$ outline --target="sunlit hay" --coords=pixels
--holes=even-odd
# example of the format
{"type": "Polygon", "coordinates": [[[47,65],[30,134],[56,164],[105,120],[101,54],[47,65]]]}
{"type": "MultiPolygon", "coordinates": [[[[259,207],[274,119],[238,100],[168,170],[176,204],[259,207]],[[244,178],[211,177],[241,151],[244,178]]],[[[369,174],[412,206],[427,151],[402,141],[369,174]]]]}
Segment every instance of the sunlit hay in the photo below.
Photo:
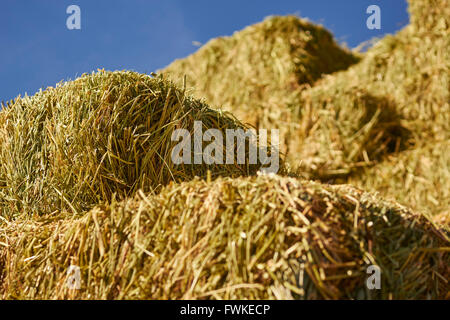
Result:
{"type": "Polygon", "coordinates": [[[411,19],[412,28],[418,32],[427,32],[425,33],[431,32],[438,34],[445,35],[450,25],[450,9],[448,0],[408,0],[411,19]]]}
{"type": "Polygon", "coordinates": [[[258,127],[281,128],[281,148],[287,155],[288,162],[306,177],[320,179],[326,181],[347,176],[359,168],[373,165],[386,155],[419,145],[423,139],[443,140],[448,139],[450,130],[450,73],[449,69],[450,41],[450,16],[448,0],[418,1],[410,3],[411,24],[395,35],[385,37],[366,53],[361,55],[362,60],[348,70],[330,75],[321,80],[320,75],[344,69],[359,59],[336,46],[327,32],[296,17],[275,17],[243,30],[230,37],[212,40],[192,56],[175,62],[163,71],[181,80],[186,73],[189,84],[195,87],[195,94],[204,97],[214,105],[223,105],[240,119],[258,127]],[[323,71],[315,61],[326,61],[335,66],[336,70],[323,71]],[[332,59],[347,55],[345,66],[332,59]],[[316,50],[308,51],[306,43],[315,45],[316,50]],[[304,76],[312,73],[316,76],[304,76]],[[334,49],[330,50],[331,42],[334,49]]]}
{"type": "Polygon", "coordinates": [[[416,211],[423,211],[430,215],[437,215],[444,216],[449,213],[450,205],[450,152],[450,141],[433,143],[429,142],[425,146],[390,156],[380,163],[373,167],[364,169],[348,179],[348,183],[357,186],[366,190],[377,190],[383,197],[393,199],[411,208],[416,211]]]}
{"type": "MultiPolygon", "coordinates": [[[[342,110],[358,98],[353,92],[363,90],[382,99],[389,99],[394,110],[392,119],[400,119],[400,124],[409,131],[407,137],[399,135],[408,150],[391,154],[374,167],[352,171],[353,175],[347,179],[334,176],[334,181],[347,182],[370,191],[378,191],[381,195],[398,201],[418,211],[422,211],[435,216],[437,221],[448,226],[450,202],[450,159],[448,153],[450,137],[450,10],[449,1],[410,1],[411,24],[394,36],[388,36],[380,41],[366,53],[361,62],[346,71],[332,75],[311,89],[302,93],[305,101],[314,101],[313,106],[319,107],[325,105],[327,110],[342,110]]],[[[313,144],[318,138],[306,144],[303,140],[291,141],[297,148],[303,148],[303,153],[299,151],[286,157],[292,163],[296,158],[304,161],[299,165],[303,172],[312,167],[310,163],[317,160],[316,167],[325,166],[338,154],[329,152],[332,156],[327,156],[326,144],[313,144]],[[315,150],[319,150],[320,157],[304,157],[298,155],[310,153],[315,150]]],[[[317,130],[319,137],[326,141],[337,136],[328,134],[325,130],[317,130]]],[[[327,181],[330,176],[318,174],[327,181]]],[[[344,168],[343,173],[348,173],[344,168]]],[[[333,123],[329,120],[325,123],[333,123]]]]}
{"type": "Polygon", "coordinates": [[[450,232],[450,205],[448,209],[447,207],[447,211],[441,212],[440,214],[436,215],[433,217],[433,221],[438,225],[447,230],[447,232],[450,232]]]}
{"type": "Polygon", "coordinates": [[[281,150],[286,151],[286,141],[298,127],[291,120],[291,113],[289,109],[296,100],[296,93],[302,86],[313,83],[323,75],[345,69],[350,65],[358,61],[358,57],[336,44],[331,33],[321,26],[315,25],[305,19],[294,16],[275,16],[266,18],[263,22],[250,26],[228,37],[222,37],[211,40],[195,53],[187,58],[178,60],[162,71],[174,80],[183,81],[185,75],[188,86],[192,88],[194,95],[205,99],[212,106],[220,106],[234,114],[237,118],[258,128],[280,128],[281,150]]]}
{"type": "Polygon", "coordinates": [[[133,195],[136,190],[155,191],[170,181],[183,181],[196,176],[205,177],[208,169],[213,177],[245,175],[256,172],[258,166],[245,164],[213,165],[200,164],[175,166],[171,159],[172,147],[179,142],[171,140],[174,130],[185,128],[193,134],[193,124],[195,120],[202,121],[203,132],[210,128],[221,129],[246,128],[231,115],[210,109],[206,104],[192,98],[168,81],[132,72],[108,72],[100,71],[69,82],[61,83],[31,97],[20,97],[9,103],[0,113],[0,215],[8,216],[23,213],[77,212],[88,209],[100,202],[110,200],[113,194],[120,198],[133,195]]]}
{"type": "Polygon", "coordinates": [[[358,167],[370,165],[387,153],[397,151],[409,145],[407,129],[403,126],[392,101],[388,98],[375,96],[363,88],[352,88],[347,80],[341,87],[323,86],[310,94],[308,88],[325,75],[347,68],[358,61],[359,57],[340,47],[335,43],[331,34],[322,27],[293,16],[268,18],[263,22],[236,33],[231,37],[214,39],[188,58],[176,61],[163,71],[176,79],[182,79],[186,74],[187,82],[194,87],[194,93],[215,105],[223,106],[234,113],[238,119],[258,127],[280,129],[280,148],[287,156],[288,161],[306,177],[325,180],[347,175],[358,167]],[[336,103],[332,97],[343,99],[336,103]],[[302,95],[303,90],[308,90],[308,94],[302,95]]]}
{"type": "Polygon", "coordinates": [[[450,9],[448,0],[411,1],[410,10],[412,23],[396,34],[385,37],[379,41],[365,54],[360,62],[347,70],[328,76],[309,90],[303,91],[296,112],[300,117],[300,125],[303,129],[297,139],[292,139],[288,161],[305,171],[310,170],[314,172],[313,176],[327,180],[334,174],[347,174],[352,172],[352,168],[371,164],[385,154],[409,148],[413,145],[420,147],[428,141],[440,140],[445,141],[450,139],[450,9]],[[380,117],[375,117],[363,126],[359,125],[361,117],[369,110],[379,112],[380,117]],[[368,125],[373,130],[365,130],[368,125]]]}
{"type": "Polygon", "coordinates": [[[333,186],[274,176],[261,176],[245,178],[220,178],[212,182],[198,180],[167,186],[155,197],[139,193],[134,200],[99,206],[78,219],[53,216],[32,221],[3,222],[0,228],[0,275],[0,297],[7,299],[290,299],[412,299],[445,298],[449,291],[450,264],[448,232],[438,228],[425,217],[393,202],[387,202],[350,186],[333,186]],[[380,290],[370,290],[367,286],[369,265],[378,265],[381,270],[380,290]],[[68,269],[71,265],[80,267],[81,288],[73,291],[67,287],[68,269]]]}

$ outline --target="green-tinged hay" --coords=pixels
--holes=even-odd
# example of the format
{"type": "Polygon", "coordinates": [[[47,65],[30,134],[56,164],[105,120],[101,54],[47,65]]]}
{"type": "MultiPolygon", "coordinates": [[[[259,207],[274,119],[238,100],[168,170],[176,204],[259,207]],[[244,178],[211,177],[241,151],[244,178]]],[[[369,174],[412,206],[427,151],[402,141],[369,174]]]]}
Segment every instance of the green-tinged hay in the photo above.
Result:
{"type": "Polygon", "coordinates": [[[300,118],[300,127],[315,128],[312,132],[302,132],[298,139],[291,139],[291,150],[295,150],[287,158],[294,166],[299,165],[303,171],[310,169],[315,177],[329,179],[330,173],[350,173],[352,168],[358,167],[357,161],[370,165],[384,154],[414,145],[422,145],[425,140],[450,140],[450,6],[447,0],[435,1],[411,1],[410,11],[412,23],[395,35],[386,37],[378,42],[365,54],[360,62],[347,70],[328,76],[310,89],[302,92],[296,111],[300,118]],[[379,112],[381,116],[372,118],[367,124],[373,129],[369,131],[358,125],[359,119],[367,113],[379,112]],[[348,140],[354,142],[353,135],[359,137],[354,143],[344,142],[348,140]],[[303,164],[297,159],[304,160],[303,164]]]}
{"type": "Polygon", "coordinates": [[[448,216],[447,220],[450,219],[450,152],[450,141],[436,143],[428,142],[424,146],[410,150],[405,151],[394,156],[390,156],[380,163],[373,167],[364,169],[348,179],[348,183],[352,184],[365,190],[375,190],[379,192],[382,197],[394,199],[407,206],[415,211],[425,212],[429,215],[437,215],[436,219],[441,223],[447,221],[442,217],[448,216]]]}
{"type": "Polygon", "coordinates": [[[325,181],[347,176],[359,168],[370,166],[375,163],[387,154],[398,152],[412,144],[409,140],[410,134],[403,124],[401,118],[397,113],[395,106],[388,98],[374,96],[368,93],[365,89],[348,87],[346,81],[344,87],[337,87],[333,82],[329,87],[322,83],[317,87],[305,92],[300,103],[296,108],[299,116],[299,126],[298,135],[290,140],[287,157],[287,161],[305,177],[320,179],[325,181]]]}
{"type": "MultiPolygon", "coordinates": [[[[397,123],[392,129],[394,134],[390,144],[410,149],[399,153],[396,146],[393,153],[380,161],[375,167],[358,170],[349,170],[330,159],[339,154],[329,141],[340,141],[340,136],[330,130],[316,130],[316,134],[309,137],[309,142],[305,144],[303,140],[290,140],[297,152],[286,155],[290,164],[300,163],[297,159],[305,159],[298,167],[304,172],[311,168],[332,168],[331,173],[355,173],[346,179],[336,179],[356,185],[370,191],[379,191],[383,196],[392,198],[416,210],[423,211],[436,216],[436,221],[448,225],[449,218],[450,162],[448,151],[450,139],[450,8],[448,0],[440,1],[410,1],[411,24],[394,36],[388,36],[380,41],[365,54],[361,62],[345,71],[330,76],[320,82],[314,87],[302,93],[302,97],[308,107],[306,121],[311,121],[311,115],[321,108],[321,117],[329,111],[328,119],[311,123],[311,127],[335,126],[335,116],[361,100],[355,92],[366,92],[380,100],[390,101],[388,110],[393,110],[391,119],[397,123]]],[[[326,169],[313,176],[329,180],[326,169]]],[[[357,154],[364,154],[367,144],[362,144],[357,154]]],[[[305,113],[305,108],[300,104],[299,114],[305,113]]],[[[366,163],[371,165],[373,158],[369,156],[366,163]]],[[[370,105],[366,102],[358,111],[370,105]]]]}
{"type": "Polygon", "coordinates": [[[223,165],[175,165],[171,160],[172,147],[179,142],[171,140],[174,129],[186,129],[193,134],[194,120],[202,121],[203,132],[210,128],[225,130],[245,127],[228,114],[210,109],[206,104],[185,95],[184,91],[166,80],[132,72],[108,72],[100,71],[40,92],[31,97],[20,97],[9,103],[0,113],[0,214],[5,216],[21,213],[36,213],[43,214],[58,211],[77,212],[91,208],[97,203],[110,200],[113,194],[120,198],[133,195],[136,190],[154,191],[171,181],[182,181],[197,176],[204,177],[209,169],[213,176],[238,176],[256,172],[257,166],[245,164],[223,165]]]}
{"type": "Polygon", "coordinates": [[[181,81],[186,74],[187,84],[193,87],[193,94],[204,99],[212,106],[220,106],[234,114],[237,118],[258,128],[279,128],[282,140],[288,139],[295,126],[291,128],[289,120],[291,116],[289,108],[293,101],[293,93],[304,85],[313,83],[323,75],[345,69],[350,65],[358,61],[358,57],[336,44],[331,33],[321,26],[315,25],[306,20],[293,16],[276,16],[266,18],[263,22],[250,26],[228,37],[221,37],[210,41],[195,53],[187,58],[178,60],[162,71],[175,80],[181,81]]]}
{"type": "Polygon", "coordinates": [[[176,61],[162,72],[180,80],[185,73],[189,83],[195,87],[194,93],[205,98],[213,105],[218,105],[232,111],[239,119],[257,127],[280,129],[280,148],[288,157],[290,163],[307,177],[320,178],[324,180],[348,174],[356,168],[370,165],[385,154],[407,147],[409,138],[408,130],[404,127],[390,98],[374,95],[364,89],[350,86],[357,80],[346,82],[344,87],[327,86],[313,95],[301,95],[306,90],[324,75],[348,68],[359,60],[358,56],[338,46],[330,33],[320,26],[316,26],[295,16],[269,18],[262,22],[236,33],[231,37],[214,39],[188,58],[176,61]],[[334,96],[342,100],[336,102],[334,96]]]}
{"type": "Polygon", "coordinates": [[[396,299],[448,298],[450,270],[450,250],[448,234],[434,225],[426,216],[415,213],[393,202],[388,202],[349,186],[333,186],[274,176],[260,176],[244,178],[220,178],[212,182],[198,180],[166,186],[158,195],[147,196],[139,192],[135,199],[97,207],[80,218],[44,217],[34,220],[3,221],[0,232],[0,297],[6,299],[279,299],[373,299],[377,298],[396,299]],[[381,271],[381,289],[369,291],[367,267],[377,265],[381,271]],[[80,267],[80,290],[69,289],[67,282],[73,275],[67,274],[70,265],[80,267]]]}

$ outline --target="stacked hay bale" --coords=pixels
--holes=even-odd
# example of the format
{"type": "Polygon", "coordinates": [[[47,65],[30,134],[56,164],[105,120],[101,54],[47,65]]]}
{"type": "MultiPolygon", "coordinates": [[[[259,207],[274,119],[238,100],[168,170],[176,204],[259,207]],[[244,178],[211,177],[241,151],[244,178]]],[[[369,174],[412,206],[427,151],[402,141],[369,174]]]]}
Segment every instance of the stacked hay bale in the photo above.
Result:
{"type": "Polygon", "coordinates": [[[333,181],[347,177],[357,169],[370,166],[388,154],[398,152],[408,147],[411,143],[409,139],[410,133],[403,123],[393,103],[389,98],[372,95],[364,88],[353,87],[347,78],[342,82],[336,85],[335,78],[330,75],[331,83],[325,81],[317,86],[303,92],[295,111],[300,128],[299,134],[289,141],[287,160],[300,174],[311,179],[319,179],[323,181],[333,181]]]}
{"type": "Polygon", "coordinates": [[[376,130],[374,137],[367,136],[357,149],[349,150],[345,154],[355,155],[362,161],[369,163],[375,159],[367,149],[373,147],[372,142],[378,138],[385,141],[382,145],[396,152],[413,144],[419,146],[449,139],[450,127],[450,49],[450,10],[447,0],[441,1],[415,1],[410,4],[411,24],[395,35],[386,37],[378,42],[364,56],[361,62],[345,71],[328,77],[309,90],[303,92],[298,112],[301,117],[316,117],[311,126],[325,127],[308,136],[309,144],[302,141],[293,142],[306,147],[307,159],[318,159],[305,164],[307,168],[312,166],[325,172],[330,166],[323,152],[324,148],[340,151],[347,144],[337,143],[337,148],[331,143],[325,145],[321,140],[330,140],[346,129],[350,129],[356,135],[360,133],[346,123],[354,121],[345,117],[345,110],[351,108],[358,114],[371,109],[385,113],[387,118],[380,130],[376,130]],[[389,119],[393,120],[386,129],[384,124],[389,119]],[[310,149],[316,141],[317,148],[310,149]],[[337,132],[329,134],[326,130],[337,132]],[[386,135],[387,129],[391,133],[386,135]]]}
{"type": "Polygon", "coordinates": [[[402,124],[393,103],[389,98],[373,95],[368,90],[354,87],[347,81],[345,91],[334,85],[323,85],[321,90],[314,93],[303,95],[312,86],[325,75],[347,68],[359,61],[359,56],[339,47],[327,30],[294,16],[282,17],[271,17],[230,37],[214,39],[188,58],[176,61],[162,72],[175,79],[179,79],[186,75],[187,82],[195,87],[194,93],[205,98],[210,104],[221,106],[231,111],[240,119],[258,127],[279,129],[281,134],[281,149],[287,156],[287,160],[296,168],[300,168],[305,177],[312,177],[326,180],[339,176],[347,176],[353,169],[370,164],[384,155],[404,147],[408,142],[408,131],[402,124]],[[336,104],[333,97],[340,99],[336,104]]]}
{"type": "MultiPolygon", "coordinates": [[[[225,105],[239,117],[256,125],[281,129],[281,150],[286,153],[286,162],[299,174],[306,178],[317,179],[328,182],[350,182],[369,190],[378,190],[385,196],[399,199],[410,205],[407,199],[422,199],[420,204],[415,200],[411,205],[416,209],[429,208],[430,213],[436,214],[448,208],[447,192],[450,188],[450,180],[441,178],[450,175],[448,161],[429,158],[439,166],[420,174],[431,188],[417,188],[414,195],[398,186],[412,169],[396,165],[408,156],[422,154],[428,157],[431,146],[444,147],[450,138],[450,10],[447,0],[421,1],[410,1],[411,24],[396,34],[381,39],[361,57],[360,61],[346,70],[322,77],[316,75],[302,82],[294,62],[306,56],[286,45],[284,50],[286,59],[279,59],[281,47],[273,43],[295,43],[292,39],[301,38],[306,35],[296,27],[288,28],[288,24],[296,25],[296,18],[275,18],[269,19],[262,23],[236,34],[229,38],[213,40],[192,56],[171,65],[163,72],[178,75],[186,74],[190,82],[198,88],[196,92],[217,105],[225,105]],[[248,35],[253,30],[264,29],[265,24],[272,26],[284,26],[277,29],[285,32],[271,30],[278,37],[260,36],[259,44],[255,44],[248,35]],[[385,180],[374,183],[378,168],[383,168],[385,180]],[[258,84],[271,90],[266,91],[259,89],[258,84]],[[389,172],[398,177],[391,180],[389,172]],[[290,82],[282,79],[297,79],[290,82]],[[227,87],[233,88],[225,93],[227,87]],[[296,82],[303,85],[291,85],[296,82]],[[438,188],[435,192],[431,186],[438,188]]],[[[342,57],[342,49],[327,50],[328,60],[319,53],[327,46],[316,37],[311,37],[309,43],[317,43],[317,50],[309,53],[325,61],[333,61],[333,57],[342,57]]],[[[343,66],[336,64],[335,72],[343,66]]],[[[303,66],[302,70],[311,70],[303,66]]]]}
{"type": "MultiPolygon", "coordinates": [[[[305,109],[313,114],[322,106],[333,114],[341,114],[343,110],[360,100],[356,92],[365,92],[377,98],[379,110],[392,110],[392,116],[386,115],[400,126],[391,127],[392,139],[386,140],[388,148],[393,148],[394,153],[384,158],[373,168],[369,168],[374,159],[365,155],[366,146],[370,147],[373,139],[368,139],[357,152],[358,157],[367,164],[365,169],[353,171],[355,175],[339,180],[348,182],[367,190],[377,190],[384,196],[395,199],[417,210],[422,210],[434,215],[444,215],[449,213],[450,163],[448,151],[450,136],[450,8],[448,0],[410,1],[411,24],[397,34],[383,39],[367,52],[361,62],[345,71],[328,77],[312,88],[302,93],[303,104],[299,106],[299,113],[302,117],[305,109]],[[388,105],[381,101],[390,101],[388,105]]],[[[313,166],[324,169],[317,176],[323,179],[323,173],[331,167],[323,153],[324,143],[316,143],[317,148],[311,148],[315,142],[334,136],[321,129],[307,139],[311,142],[305,145],[306,153],[311,153],[300,167],[304,170],[313,166]]],[[[324,122],[338,131],[343,131],[342,120],[333,125],[334,117],[324,122]]],[[[359,112],[372,104],[368,101],[354,111],[359,112]]],[[[304,142],[299,140],[291,142],[302,146],[304,142]]]]}
{"type": "Polygon", "coordinates": [[[198,176],[204,177],[209,169],[213,176],[239,176],[256,172],[256,166],[245,164],[225,165],[187,164],[175,165],[171,160],[172,147],[179,141],[172,141],[172,134],[175,129],[186,129],[193,134],[194,121],[202,121],[203,131],[212,128],[221,130],[245,127],[230,115],[210,109],[206,104],[185,95],[184,91],[165,80],[131,72],[108,72],[100,71],[40,92],[31,97],[17,98],[4,107],[0,114],[0,215],[6,216],[15,215],[22,212],[43,214],[58,211],[79,212],[90,208],[102,201],[109,201],[114,194],[118,199],[133,195],[136,190],[156,191],[170,181],[183,181],[198,176]]]}
{"type": "Polygon", "coordinates": [[[436,216],[436,221],[444,225],[450,226],[450,153],[446,150],[450,150],[450,141],[437,142],[390,156],[374,166],[369,168],[365,168],[347,179],[348,183],[369,190],[373,190],[377,191],[385,198],[393,199],[408,206],[431,216],[436,216]]]}
{"type": "Polygon", "coordinates": [[[448,298],[449,258],[449,234],[435,227],[425,216],[413,212],[393,202],[387,202],[349,186],[334,186],[268,175],[245,178],[220,178],[212,182],[200,180],[166,186],[159,195],[147,196],[141,193],[134,199],[97,207],[81,218],[61,220],[55,218],[3,223],[0,232],[1,237],[0,258],[1,269],[0,298],[89,299],[346,299],[391,298],[395,299],[448,298]],[[367,269],[372,264],[381,269],[381,290],[369,290],[366,285],[367,269]],[[67,286],[70,265],[80,267],[81,290],[71,290],[67,286]]]}
{"type": "Polygon", "coordinates": [[[323,75],[344,69],[358,61],[358,57],[337,45],[332,36],[326,29],[294,16],[274,16],[266,19],[262,22],[248,27],[232,36],[213,39],[192,55],[184,59],[178,60],[162,71],[175,81],[182,81],[186,75],[187,86],[192,87],[194,95],[205,99],[212,106],[219,106],[233,113],[237,118],[258,128],[276,128],[280,130],[281,138],[281,151],[286,152],[287,141],[293,135],[297,135],[297,124],[291,120],[290,107],[297,102],[297,91],[304,86],[313,83],[323,75]]]}
{"type": "Polygon", "coordinates": [[[390,73],[391,82],[395,84],[399,110],[406,119],[408,126],[414,134],[416,147],[412,150],[399,154],[397,158],[389,158],[364,174],[349,181],[367,190],[378,190],[384,196],[398,199],[412,208],[425,211],[436,216],[437,221],[450,227],[450,204],[449,200],[450,180],[450,156],[448,152],[450,144],[450,6],[449,0],[434,0],[432,1],[410,1],[411,24],[396,37],[392,39],[396,45],[400,44],[404,46],[404,50],[392,50],[395,54],[392,58],[398,64],[397,73],[390,73]],[[376,181],[375,175],[382,173],[387,178],[383,181],[376,181]],[[401,184],[409,181],[408,188],[401,184]]]}
{"type": "MultiPolygon", "coordinates": [[[[346,185],[336,186],[277,176],[237,177],[256,173],[257,165],[174,166],[169,159],[173,144],[170,138],[175,129],[184,128],[192,133],[194,120],[201,120],[206,128],[245,128],[239,121],[191,97],[169,81],[129,72],[99,72],[49,89],[34,96],[16,99],[0,112],[0,298],[93,299],[295,299],[449,298],[449,233],[423,214],[346,185]],[[381,290],[369,290],[366,284],[370,264],[381,268],[381,290]],[[67,285],[69,266],[80,267],[81,290],[71,290],[67,285]],[[224,176],[235,177],[201,180],[209,169],[213,177],[224,176]]],[[[255,126],[269,129],[281,127],[288,159],[306,175],[323,179],[337,178],[383,192],[420,209],[429,206],[441,221],[448,221],[448,156],[438,151],[448,149],[448,51],[448,8],[445,0],[434,0],[427,6],[423,0],[412,3],[412,24],[397,35],[385,38],[367,53],[359,64],[314,83],[323,74],[345,68],[358,59],[336,45],[327,31],[294,17],[269,19],[234,36],[211,42],[196,54],[169,67],[169,73],[178,78],[187,73],[189,82],[211,103],[224,106],[255,126]],[[419,25],[417,14],[435,15],[419,25]],[[416,44],[423,38],[422,48],[416,44]]]]}

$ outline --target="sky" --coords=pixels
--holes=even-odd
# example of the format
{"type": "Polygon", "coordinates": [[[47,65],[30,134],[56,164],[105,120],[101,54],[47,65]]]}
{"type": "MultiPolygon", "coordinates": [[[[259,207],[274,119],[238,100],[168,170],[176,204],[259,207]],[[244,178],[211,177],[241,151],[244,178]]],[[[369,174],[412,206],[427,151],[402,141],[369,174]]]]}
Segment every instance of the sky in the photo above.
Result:
{"type": "Polygon", "coordinates": [[[331,31],[339,43],[343,43],[352,48],[365,41],[401,30],[409,21],[406,0],[222,0],[69,0],[0,0],[0,101],[8,101],[19,95],[33,94],[41,88],[52,86],[61,81],[74,79],[84,73],[99,70],[132,70],[143,73],[149,73],[165,67],[175,59],[182,58],[198,50],[198,43],[204,43],[213,38],[232,34],[271,15],[296,14],[323,25],[331,31]],[[381,8],[381,30],[369,30],[365,24],[370,15],[366,11],[369,6],[375,4],[381,8]],[[66,22],[71,14],[65,12],[70,5],[77,5],[81,10],[81,30],[68,30],[66,22]]]}

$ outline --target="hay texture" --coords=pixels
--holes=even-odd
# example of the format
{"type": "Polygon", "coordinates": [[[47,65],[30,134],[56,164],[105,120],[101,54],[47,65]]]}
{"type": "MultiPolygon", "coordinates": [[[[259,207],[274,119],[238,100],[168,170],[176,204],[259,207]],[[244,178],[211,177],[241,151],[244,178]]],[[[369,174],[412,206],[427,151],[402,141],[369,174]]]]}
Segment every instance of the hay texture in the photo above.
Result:
{"type": "Polygon", "coordinates": [[[310,126],[323,128],[308,135],[308,143],[304,144],[304,140],[290,141],[300,149],[287,161],[300,163],[300,172],[313,172],[312,176],[326,180],[331,178],[339,182],[347,182],[368,190],[379,191],[381,195],[398,201],[416,210],[437,216],[437,220],[448,225],[449,217],[450,164],[449,159],[450,123],[450,6],[447,0],[432,1],[410,1],[411,23],[397,34],[380,40],[366,53],[361,61],[347,70],[327,77],[310,89],[302,92],[303,104],[299,105],[298,112],[302,120],[305,116],[317,119],[310,126]],[[346,150],[341,147],[347,145],[340,142],[345,135],[339,134],[349,129],[354,121],[341,117],[354,107],[355,115],[371,108],[379,113],[378,117],[374,117],[372,133],[365,131],[361,142],[346,150]],[[328,156],[342,155],[356,160],[355,165],[343,166],[328,156]],[[382,153],[369,151],[379,145],[379,140],[388,152],[382,153]],[[364,102],[360,97],[365,95],[373,98],[364,102]],[[344,177],[335,174],[344,173],[344,177]]]}
{"type": "Polygon", "coordinates": [[[339,47],[328,31],[296,17],[273,17],[228,37],[213,40],[191,56],[173,63],[156,78],[131,72],[98,72],[10,102],[0,113],[0,298],[7,299],[436,299],[450,299],[449,185],[450,97],[450,7],[447,0],[410,1],[411,24],[397,34],[383,38],[364,54],[351,53],[339,47]],[[169,140],[174,129],[184,128],[192,133],[194,120],[201,120],[206,128],[247,128],[230,114],[217,110],[221,106],[257,128],[280,129],[282,150],[290,164],[292,177],[253,175],[260,166],[240,165],[174,166],[169,159],[173,143],[169,140]],[[381,268],[381,290],[369,290],[366,284],[370,264],[381,268]],[[81,289],[73,290],[67,286],[69,266],[80,267],[81,289]],[[379,194],[365,192],[348,185],[332,185],[299,179],[298,176],[336,182],[348,182],[379,194]],[[195,86],[194,93],[216,109],[184,93],[185,74],[188,87],[195,86]],[[167,77],[181,83],[175,86],[167,77]]]}
{"type": "Polygon", "coordinates": [[[294,16],[273,16],[265,19],[264,21],[248,27],[228,37],[222,37],[211,40],[195,53],[184,59],[177,60],[161,72],[176,81],[182,81],[185,75],[188,86],[196,97],[204,98],[212,106],[219,106],[231,112],[242,121],[258,128],[276,128],[280,130],[281,150],[286,153],[285,142],[294,133],[297,126],[291,120],[290,107],[296,103],[297,90],[308,84],[312,84],[323,75],[348,68],[351,64],[357,62],[359,58],[337,44],[329,31],[304,19],[294,16]]]}
{"type": "Polygon", "coordinates": [[[196,179],[182,184],[171,184],[158,195],[150,196],[139,193],[135,199],[99,206],[80,218],[53,217],[2,223],[0,230],[0,297],[7,299],[16,298],[37,299],[237,299],[368,299],[379,298],[407,299],[448,298],[449,260],[449,234],[438,228],[423,215],[417,214],[393,202],[387,202],[350,186],[333,186],[287,178],[266,175],[246,178],[220,178],[211,182],[196,179]],[[381,272],[381,290],[368,290],[366,284],[368,265],[379,265],[381,272]],[[70,290],[66,285],[69,265],[80,266],[81,290],[70,290]]]}
{"type": "Polygon", "coordinates": [[[365,190],[376,190],[382,197],[392,199],[406,205],[416,211],[423,212],[431,216],[436,216],[436,222],[450,226],[450,152],[450,141],[443,141],[445,142],[432,143],[423,147],[405,151],[395,155],[391,155],[373,167],[365,168],[348,178],[348,183],[356,186],[365,190]]]}
{"type": "Polygon", "coordinates": [[[233,112],[237,118],[259,128],[276,128],[280,130],[280,148],[287,156],[288,162],[303,173],[305,177],[326,180],[348,175],[353,169],[369,165],[387,153],[397,151],[408,145],[408,131],[403,125],[394,104],[389,97],[380,97],[372,94],[365,88],[358,88],[351,85],[355,80],[345,79],[345,89],[331,85],[323,85],[313,92],[316,82],[328,74],[346,69],[359,61],[361,56],[338,46],[328,31],[295,16],[271,17],[260,23],[249,27],[229,37],[214,39],[192,55],[184,59],[178,60],[162,71],[173,79],[181,79],[185,76],[195,95],[205,98],[211,105],[221,106],[233,112]]]}
{"type": "Polygon", "coordinates": [[[257,170],[246,164],[224,165],[175,165],[171,160],[171,150],[176,143],[170,140],[175,129],[186,129],[193,134],[194,120],[202,121],[204,131],[210,128],[222,129],[246,128],[231,115],[210,109],[206,104],[190,97],[185,92],[168,81],[132,72],[111,72],[99,71],[42,91],[31,97],[19,97],[4,107],[0,114],[0,212],[5,216],[36,213],[41,214],[68,211],[74,213],[92,208],[97,203],[110,200],[114,194],[118,199],[133,195],[136,190],[155,191],[170,181],[184,181],[196,176],[205,177],[208,169],[213,177],[246,175],[257,170]]]}
{"type": "MultiPolygon", "coordinates": [[[[303,34],[295,25],[302,20],[294,17],[269,19],[232,36],[211,41],[192,56],[175,62],[164,71],[181,77],[184,73],[197,88],[194,92],[203,95],[215,105],[224,105],[241,119],[254,125],[281,129],[280,149],[285,152],[286,161],[293,171],[304,178],[336,183],[352,183],[369,190],[380,191],[384,196],[397,199],[415,210],[424,210],[435,215],[448,211],[448,178],[450,168],[445,154],[450,136],[450,9],[448,0],[410,1],[411,23],[398,33],[378,40],[365,54],[349,53],[348,69],[319,77],[311,77],[309,81],[298,81],[293,63],[302,54],[273,44],[290,42],[303,34]],[[256,44],[244,36],[252,30],[256,35],[258,28],[271,31],[275,36],[261,36],[256,44]],[[267,94],[251,95],[259,85],[268,89],[267,94]],[[260,107],[243,108],[246,100],[253,102],[260,107]],[[419,158],[431,163],[432,167],[424,164],[417,170],[419,158]],[[411,175],[417,177],[422,183],[410,183],[411,175]],[[281,47],[284,51],[286,59],[279,59],[281,47]],[[281,81],[274,69],[286,79],[297,79],[281,81]],[[224,60],[222,52],[228,52],[224,60]],[[224,93],[226,87],[231,89],[224,93]]],[[[309,53],[328,62],[320,53],[325,44],[312,36],[309,43],[318,43],[318,50],[309,53]]],[[[336,58],[342,54],[342,49],[326,51],[336,58]]]]}
{"type": "Polygon", "coordinates": [[[175,62],[163,71],[176,78],[185,75],[195,89],[194,93],[204,97],[214,105],[222,106],[231,111],[240,119],[260,127],[281,129],[281,150],[285,152],[287,161],[307,178],[314,178],[326,181],[345,177],[362,168],[371,166],[382,160],[387,155],[408,149],[424,140],[445,140],[449,138],[450,126],[450,77],[449,65],[450,57],[450,14],[448,0],[410,1],[411,24],[397,34],[383,38],[364,54],[351,53],[337,46],[328,31],[295,17],[273,17],[226,38],[219,38],[211,41],[190,57],[175,62]]]}

